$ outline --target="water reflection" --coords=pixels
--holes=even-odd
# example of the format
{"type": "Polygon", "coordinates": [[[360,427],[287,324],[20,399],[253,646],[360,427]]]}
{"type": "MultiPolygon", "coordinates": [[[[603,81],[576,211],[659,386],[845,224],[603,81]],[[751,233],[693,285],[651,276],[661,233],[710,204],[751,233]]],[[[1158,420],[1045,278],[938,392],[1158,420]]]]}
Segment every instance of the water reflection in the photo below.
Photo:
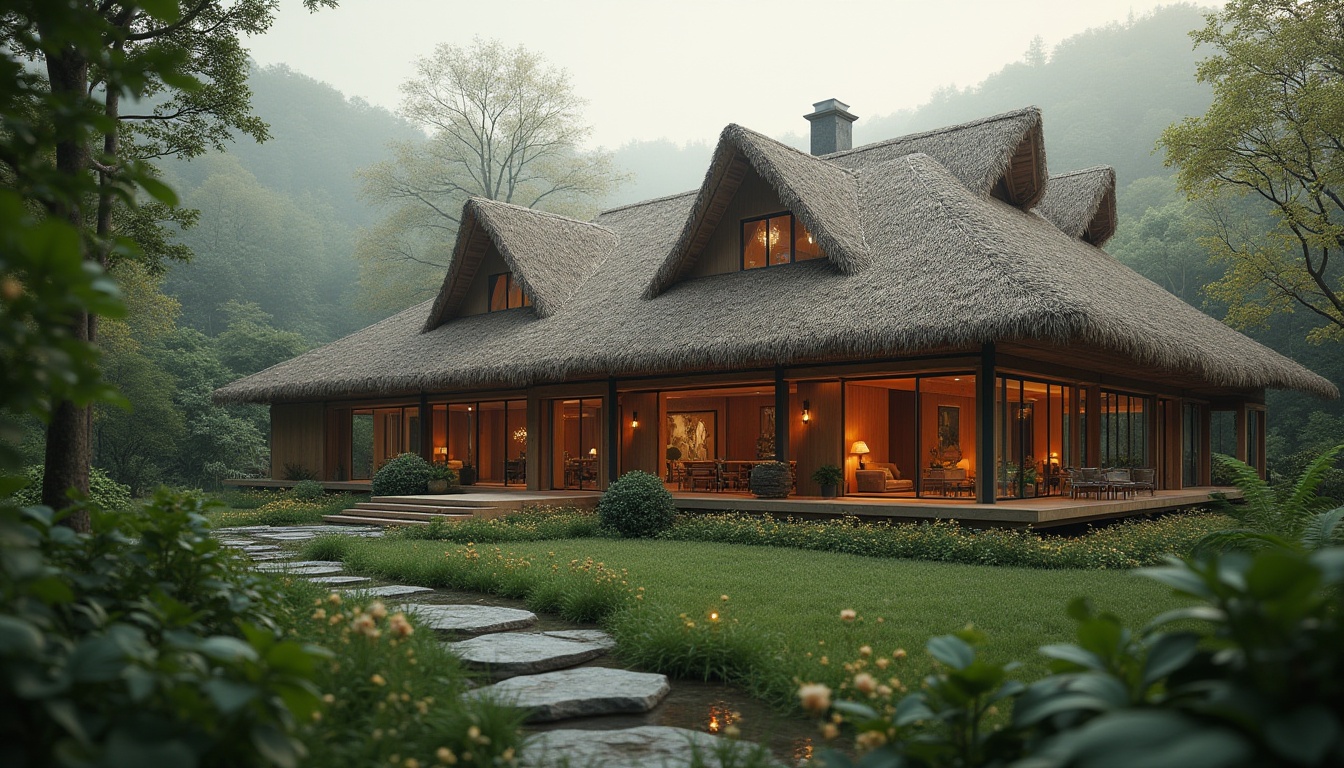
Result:
{"type": "Polygon", "coordinates": [[[705,729],[708,733],[718,734],[741,720],[741,713],[730,708],[725,701],[716,701],[708,707],[708,718],[705,729]]]}

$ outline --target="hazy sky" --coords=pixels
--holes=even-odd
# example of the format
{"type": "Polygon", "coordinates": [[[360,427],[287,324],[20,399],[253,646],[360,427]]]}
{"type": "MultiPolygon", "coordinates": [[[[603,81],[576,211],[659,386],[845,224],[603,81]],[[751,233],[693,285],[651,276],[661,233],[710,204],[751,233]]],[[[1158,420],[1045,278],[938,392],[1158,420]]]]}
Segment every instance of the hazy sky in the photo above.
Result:
{"type": "Polygon", "coordinates": [[[395,110],[400,103],[399,84],[412,74],[414,58],[430,54],[438,43],[469,44],[475,35],[525,45],[570,72],[576,92],[589,102],[585,114],[594,127],[593,144],[614,147],[632,140],[713,141],[723,126],[734,121],[770,135],[806,132],[811,103],[835,96],[862,118],[918,106],[938,87],[971,85],[1023,55],[1035,35],[1042,36],[1048,49],[1077,32],[1144,13],[1163,3],[1141,0],[818,0],[719,0],[566,0],[485,0],[479,3],[444,0],[341,0],[341,7],[309,15],[298,0],[281,0],[281,11],[270,33],[249,41],[254,58],[261,64],[282,63],[352,95],[395,110]]]}

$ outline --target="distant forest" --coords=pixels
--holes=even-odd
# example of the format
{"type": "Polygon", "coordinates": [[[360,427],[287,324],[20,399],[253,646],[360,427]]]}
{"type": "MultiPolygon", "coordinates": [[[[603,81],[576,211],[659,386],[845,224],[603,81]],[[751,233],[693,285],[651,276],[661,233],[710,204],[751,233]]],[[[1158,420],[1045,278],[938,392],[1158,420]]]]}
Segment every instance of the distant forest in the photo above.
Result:
{"type": "MultiPolygon", "coordinates": [[[[414,138],[417,131],[400,117],[282,66],[254,69],[250,80],[255,113],[270,125],[271,139],[262,144],[239,140],[224,154],[165,165],[165,178],[179,190],[184,205],[200,210],[199,223],[179,235],[195,256],[187,263],[173,265],[161,282],[163,292],[181,302],[176,323],[210,341],[229,331],[284,335],[285,343],[228,368],[235,375],[278,361],[276,356],[330,341],[386,316],[401,307],[368,308],[359,298],[359,269],[353,255],[356,233],[378,220],[381,212],[361,196],[360,170],[389,157],[388,142],[414,138]]],[[[1048,164],[1055,173],[1097,165],[1113,165],[1119,179],[1120,230],[1106,249],[1146,276],[1219,319],[1221,308],[1208,302],[1200,289],[1219,275],[1198,244],[1201,213],[1185,203],[1154,145],[1161,130],[1184,117],[1204,113],[1212,96],[1193,76],[1200,55],[1187,34],[1204,24],[1200,8],[1176,5],[1075,35],[1049,50],[1037,45],[976,86],[942,88],[921,108],[875,116],[856,103],[855,143],[862,144],[1035,104],[1043,110],[1048,164]]],[[[605,201],[607,207],[692,189],[699,185],[716,137],[682,146],[666,140],[631,141],[613,154],[631,179],[605,201]]],[[[1324,435],[1344,431],[1344,407],[1302,396],[1276,393],[1271,396],[1271,458],[1314,447],[1324,435]]],[[[1303,324],[1289,314],[1248,333],[1344,385],[1344,358],[1337,349],[1306,344],[1303,324]]],[[[797,147],[806,144],[801,117],[798,133],[777,137],[797,147]]],[[[246,416],[260,427],[258,415],[246,416]]]]}

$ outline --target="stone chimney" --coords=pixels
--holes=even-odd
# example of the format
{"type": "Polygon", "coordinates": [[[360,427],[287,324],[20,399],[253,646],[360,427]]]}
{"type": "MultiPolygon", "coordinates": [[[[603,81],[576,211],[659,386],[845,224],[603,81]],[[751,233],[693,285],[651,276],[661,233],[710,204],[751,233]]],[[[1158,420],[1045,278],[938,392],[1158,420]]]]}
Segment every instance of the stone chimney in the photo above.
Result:
{"type": "Polygon", "coordinates": [[[811,122],[811,154],[817,156],[852,149],[852,123],[859,118],[848,111],[848,105],[833,98],[814,104],[814,113],[803,116],[811,122]]]}

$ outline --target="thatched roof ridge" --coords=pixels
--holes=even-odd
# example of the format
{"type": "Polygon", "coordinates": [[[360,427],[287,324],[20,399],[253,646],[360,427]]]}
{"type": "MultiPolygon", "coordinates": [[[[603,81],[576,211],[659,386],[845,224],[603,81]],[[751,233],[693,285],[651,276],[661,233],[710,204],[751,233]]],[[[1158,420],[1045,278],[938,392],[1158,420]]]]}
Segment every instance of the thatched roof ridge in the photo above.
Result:
{"type": "Polygon", "coordinates": [[[1044,196],[1034,210],[1069,236],[1078,238],[1097,246],[1103,245],[1114,234],[1117,222],[1116,199],[1116,178],[1114,169],[1108,166],[1098,166],[1050,176],[1044,196]]]}
{"type": "Polygon", "coordinates": [[[454,318],[429,332],[421,332],[429,304],[421,304],[357,333],[215,391],[217,402],[263,402],[375,397],[504,388],[617,376],[664,375],[696,370],[727,371],[839,359],[875,359],[930,352],[976,351],[983,342],[1026,342],[1107,357],[1123,368],[1150,367],[1194,390],[1279,387],[1336,397],[1333,384],[1187,305],[1094,246],[1067,234],[1042,217],[971,188],[936,156],[915,153],[870,163],[839,178],[814,172],[814,178],[838,178],[853,189],[857,222],[870,263],[849,274],[822,260],[679,280],[648,299],[643,290],[666,264],[703,200],[703,190],[604,211],[593,223],[618,240],[614,249],[594,253],[592,266],[550,316],[521,309],[454,318]]]}
{"type": "Polygon", "coordinates": [[[509,267],[515,281],[530,298],[537,317],[546,317],[556,313],[602,257],[617,248],[619,236],[598,224],[576,220],[556,214],[473,196],[465,203],[454,254],[442,287],[425,323],[424,331],[433,330],[455,315],[485,253],[485,239],[492,243],[509,267]]]}
{"type": "Polygon", "coordinates": [[[1046,187],[1047,177],[1042,119],[1039,108],[1032,106],[960,124],[899,137],[824,156],[828,162],[861,171],[913,153],[927,154],[944,166],[974,192],[986,196],[992,194],[1001,180],[1016,180],[1009,191],[1010,203],[1028,210],[1038,202],[1046,187]]]}
{"type": "Polygon", "coordinates": [[[831,264],[844,273],[854,273],[865,267],[870,259],[860,224],[858,198],[852,172],[732,123],[722,132],[709,169],[678,240],[645,289],[644,296],[651,299],[683,277],[693,266],[700,250],[718,223],[719,216],[740,184],[744,163],[775,189],[783,206],[793,212],[816,238],[831,264]]]}

